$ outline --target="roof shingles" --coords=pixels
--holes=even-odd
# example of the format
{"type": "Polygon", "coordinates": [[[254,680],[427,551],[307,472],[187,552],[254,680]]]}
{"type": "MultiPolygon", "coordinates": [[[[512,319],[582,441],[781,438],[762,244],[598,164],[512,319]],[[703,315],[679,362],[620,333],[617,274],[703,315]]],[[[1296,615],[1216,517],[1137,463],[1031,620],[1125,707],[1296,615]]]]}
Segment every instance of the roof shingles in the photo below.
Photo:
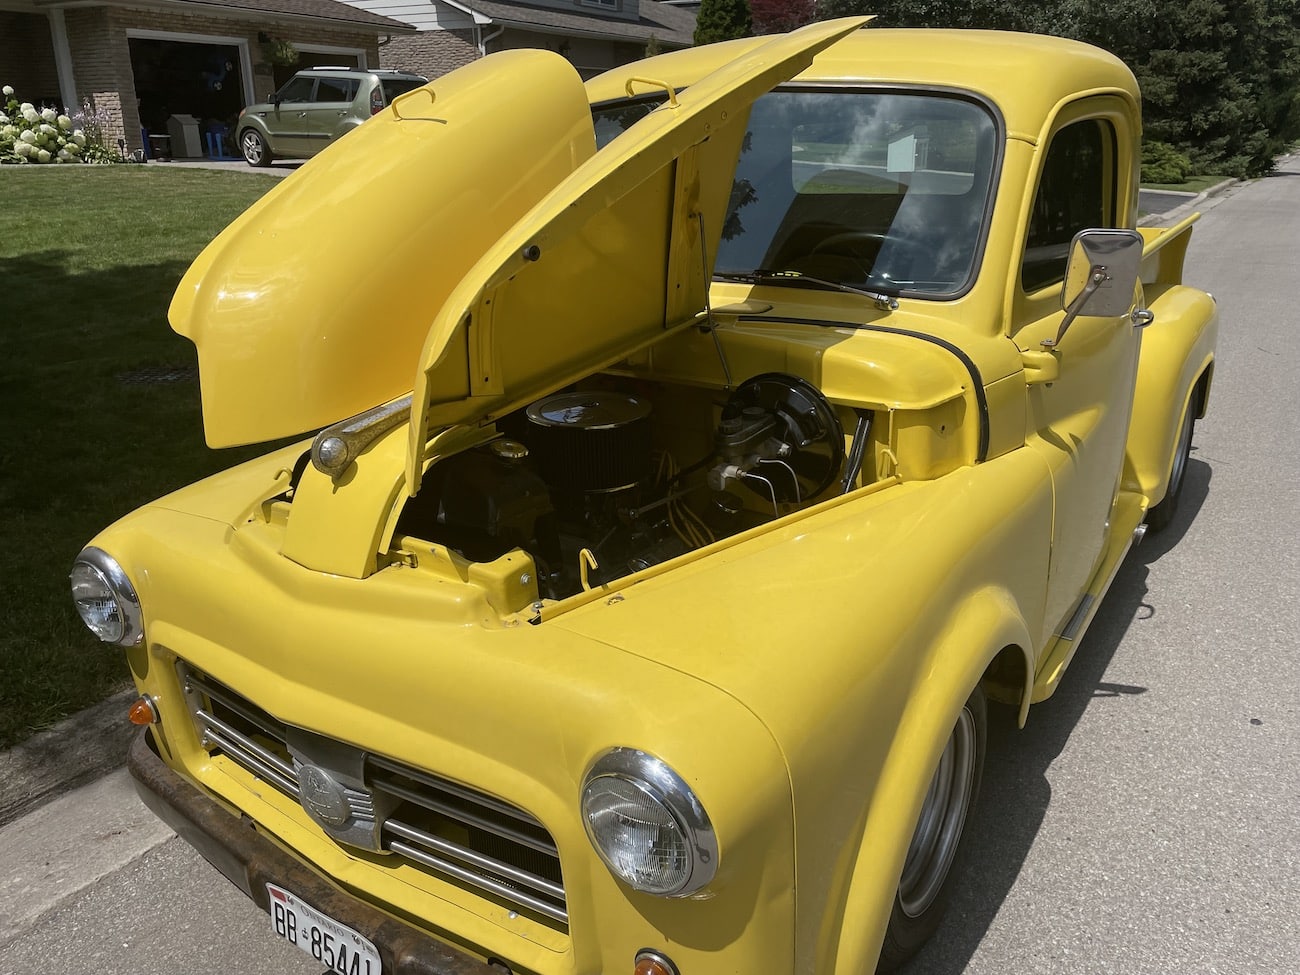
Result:
{"type": "Polygon", "coordinates": [[[693,42],[695,17],[692,12],[651,0],[639,0],[639,21],[626,21],[577,12],[571,13],[519,3],[497,2],[493,0],[459,0],[461,5],[488,16],[496,23],[526,29],[532,27],[550,28],[578,35],[583,34],[620,40],[647,42],[652,34],[660,41],[676,46],[690,46],[693,42]]]}

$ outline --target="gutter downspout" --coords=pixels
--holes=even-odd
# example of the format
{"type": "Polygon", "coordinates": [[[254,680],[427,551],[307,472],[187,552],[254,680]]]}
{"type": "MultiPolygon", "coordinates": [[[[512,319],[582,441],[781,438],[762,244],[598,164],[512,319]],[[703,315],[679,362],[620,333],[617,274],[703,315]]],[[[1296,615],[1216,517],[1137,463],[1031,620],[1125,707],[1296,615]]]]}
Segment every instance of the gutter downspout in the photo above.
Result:
{"type": "Polygon", "coordinates": [[[505,32],[506,27],[503,25],[487,36],[483,36],[480,31],[478,46],[480,58],[486,56],[488,43],[498,37],[505,32]]]}

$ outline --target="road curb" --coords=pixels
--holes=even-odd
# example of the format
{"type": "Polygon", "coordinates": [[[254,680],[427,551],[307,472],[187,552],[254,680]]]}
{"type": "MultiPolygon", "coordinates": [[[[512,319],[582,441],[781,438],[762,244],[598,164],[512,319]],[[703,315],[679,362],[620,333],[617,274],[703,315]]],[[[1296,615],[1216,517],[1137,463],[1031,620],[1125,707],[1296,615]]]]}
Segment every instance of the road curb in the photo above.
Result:
{"type": "Polygon", "coordinates": [[[1216,197],[1242,182],[1237,178],[1229,178],[1204,190],[1184,203],[1166,212],[1149,214],[1139,219],[1138,226],[1165,226],[1172,225],[1194,211],[1212,197],[1216,197]]]}
{"type": "Polygon", "coordinates": [[[98,704],[84,710],[35,735],[0,755],[0,828],[66,793],[124,766],[128,747],[135,728],[127,721],[126,712],[137,692],[132,688],[126,687],[98,704]]]}

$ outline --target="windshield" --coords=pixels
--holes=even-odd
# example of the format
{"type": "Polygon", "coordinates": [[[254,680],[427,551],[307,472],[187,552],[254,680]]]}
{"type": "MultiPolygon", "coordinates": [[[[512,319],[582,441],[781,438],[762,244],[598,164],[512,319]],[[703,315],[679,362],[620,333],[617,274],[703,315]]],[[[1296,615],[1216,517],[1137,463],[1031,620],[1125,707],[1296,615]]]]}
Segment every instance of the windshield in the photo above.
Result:
{"type": "Polygon", "coordinates": [[[942,95],[837,91],[775,91],[755,102],[737,169],[716,266],[718,276],[793,273],[853,287],[924,296],[952,296],[965,290],[975,271],[996,158],[996,128],[990,113],[974,102],[942,95]]]}
{"type": "MultiPolygon", "coordinates": [[[[894,295],[953,298],[967,290],[977,267],[998,156],[997,126],[990,112],[979,103],[956,95],[934,92],[864,91],[839,88],[815,90],[779,89],[763,96],[752,106],[715,267],[716,276],[759,280],[776,285],[806,286],[811,280],[894,295]]],[[[594,113],[598,145],[603,145],[658,106],[662,94],[598,106],[594,113]]]]}

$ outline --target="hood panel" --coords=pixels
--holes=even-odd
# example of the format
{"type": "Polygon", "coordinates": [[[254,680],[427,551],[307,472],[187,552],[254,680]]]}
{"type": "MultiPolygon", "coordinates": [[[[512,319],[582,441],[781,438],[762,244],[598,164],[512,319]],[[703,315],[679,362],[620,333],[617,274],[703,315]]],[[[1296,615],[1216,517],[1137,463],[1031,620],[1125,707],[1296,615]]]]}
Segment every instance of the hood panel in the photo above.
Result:
{"type": "Polygon", "coordinates": [[[272,440],[325,426],[405,394],[435,311],[490,245],[595,152],[591,118],[582,81],[567,60],[547,51],[521,50],[491,55],[411,93],[315,157],[245,212],[207,247],[186,273],[170,306],[169,322],[198,347],[206,440],[213,447],[272,440]]]}
{"type": "MultiPolygon", "coordinates": [[[[732,172],[749,106],[760,95],[808,67],[816,53],[867,22],[862,17],[813,25],[766,41],[701,80],[629,128],[581,166],[484,254],[438,312],[423,349],[414,386],[407,490],[419,488],[428,428],[499,415],[618,359],[693,321],[703,308],[732,185],[732,172]]],[[[655,84],[642,80],[639,92],[655,84]]]]}

